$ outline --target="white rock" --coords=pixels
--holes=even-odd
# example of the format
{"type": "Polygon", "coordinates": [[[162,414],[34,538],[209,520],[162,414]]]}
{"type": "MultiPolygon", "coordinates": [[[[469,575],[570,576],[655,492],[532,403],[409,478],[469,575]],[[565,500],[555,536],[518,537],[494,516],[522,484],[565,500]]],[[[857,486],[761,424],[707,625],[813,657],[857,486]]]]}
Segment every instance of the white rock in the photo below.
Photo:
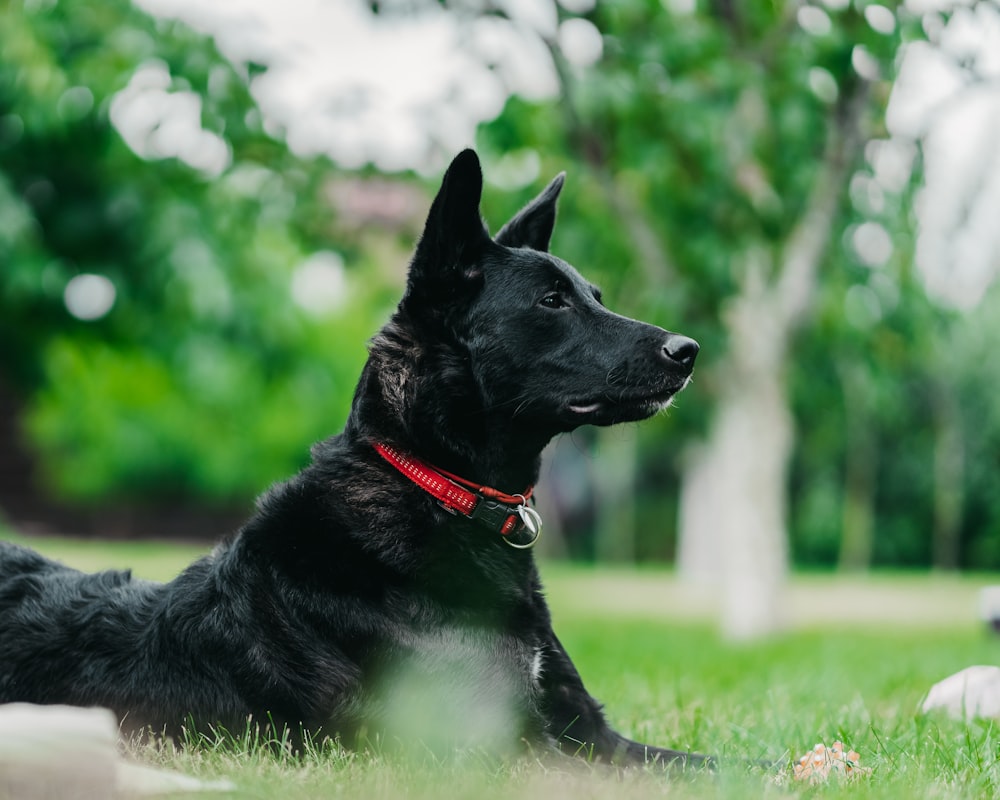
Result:
{"type": "Polygon", "coordinates": [[[235,787],[228,781],[204,782],[180,774],[129,763],[121,759],[117,748],[118,726],[114,715],[106,709],[21,704],[0,705],[0,800],[101,800],[182,792],[235,791],[235,787]]]}
{"type": "Polygon", "coordinates": [[[922,706],[923,713],[941,709],[954,718],[962,718],[969,720],[979,717],[1000,719],[1000,667],[979,665],[969,667],[944,679],[932,686],[922,706]]]}

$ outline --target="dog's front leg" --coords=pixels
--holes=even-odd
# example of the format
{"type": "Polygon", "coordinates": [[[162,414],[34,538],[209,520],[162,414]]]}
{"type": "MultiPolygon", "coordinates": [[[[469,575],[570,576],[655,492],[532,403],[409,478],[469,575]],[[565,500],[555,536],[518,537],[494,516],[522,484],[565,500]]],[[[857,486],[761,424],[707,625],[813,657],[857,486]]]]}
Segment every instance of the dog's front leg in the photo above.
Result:
{"type": "Polygon", "coordinates": [[[550,630],[542,654],[540,682],[543,699],[543,710],[550,735],[555,738],[561,751],[618,765],[664,764],[673,767],[714,767],[714,759],[710,756],[646,745],[629,739],[614,731],[605,720],[601,705],[587,692],[577,670],[555,634],[550,630]]]}

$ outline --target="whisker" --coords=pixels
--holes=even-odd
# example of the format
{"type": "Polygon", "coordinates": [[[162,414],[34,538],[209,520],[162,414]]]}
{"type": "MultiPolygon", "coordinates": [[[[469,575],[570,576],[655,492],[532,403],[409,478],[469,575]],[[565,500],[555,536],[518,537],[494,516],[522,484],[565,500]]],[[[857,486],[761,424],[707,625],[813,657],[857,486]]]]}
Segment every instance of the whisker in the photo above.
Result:
{"type": "Polygon", "coordinates": [[[531,398],[525,398],[517,407],[512,414],[512,418],[518,416],[520,412],[527,408],[532,402],[531,398]]]}

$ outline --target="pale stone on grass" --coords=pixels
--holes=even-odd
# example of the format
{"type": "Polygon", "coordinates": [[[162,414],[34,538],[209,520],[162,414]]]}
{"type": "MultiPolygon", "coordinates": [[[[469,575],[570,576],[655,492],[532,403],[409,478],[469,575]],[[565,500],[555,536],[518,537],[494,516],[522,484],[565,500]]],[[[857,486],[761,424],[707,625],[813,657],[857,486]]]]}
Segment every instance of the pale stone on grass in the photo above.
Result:
{"type": "Polygon", "coordinates": [[[977,665],[968,667],[936,683],[930,690],[922,705],[922,712],[943,711],[953,718],[963,718],[969,721],[975,718],[989,718],[1000,719],[1000,667],[994,666],[977,665]]]}

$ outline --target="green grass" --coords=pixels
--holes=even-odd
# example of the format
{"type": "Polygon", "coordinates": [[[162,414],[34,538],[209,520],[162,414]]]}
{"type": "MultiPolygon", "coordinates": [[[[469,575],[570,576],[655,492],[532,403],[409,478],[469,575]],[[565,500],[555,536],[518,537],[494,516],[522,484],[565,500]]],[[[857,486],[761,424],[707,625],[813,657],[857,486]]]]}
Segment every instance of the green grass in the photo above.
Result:
{"type": "MultiPolygon", "coordinates": [[[[565,798],[743,797],[984,798],[1000,795],[1000,728],[981,721],[970,725],[916,714],[922,695],[935,680],[974,663],[1000,663],[1000,640],[988,636],[975,621],[975,593],[990,577],[881,576],[869,579],[797,575],[788,596],[790,632],[760,643],[736,645],[719,640],[708,621],[713,601],[708,593],[685,591],[667,571],[589,569],[543,565],[557,630],[593,694],[606,702],[608,717],[620,730],[641,740],[717,753],[729,766],[718,776],[691,775],[671,778],[638,770],[622,775],[582,763],[556,763],[528,758],[499,764],[480,752],[435,765],[402,760],[380,752],[345,753],[332,744],[320,745],[300,758],[282,756],[247,739],[226,744],[206,742],[182,751],[141,751],[141,758],[203,778],[229,777],[239,786],[238,796],[254,798],[534,798],[554,800],[565,798]],[[830,744],[838,738],[861,754],[862,764],[875,768],[870,778],[815,787],[776,782],[775,773],[739,765],[747,759],[784,759],[803,754],[820,740],[830,744]]],[[[167,578],[203,549],[180,546],[23,539],[47,554],[84,568],[133,566],[142,577],[167,578]]]]}

